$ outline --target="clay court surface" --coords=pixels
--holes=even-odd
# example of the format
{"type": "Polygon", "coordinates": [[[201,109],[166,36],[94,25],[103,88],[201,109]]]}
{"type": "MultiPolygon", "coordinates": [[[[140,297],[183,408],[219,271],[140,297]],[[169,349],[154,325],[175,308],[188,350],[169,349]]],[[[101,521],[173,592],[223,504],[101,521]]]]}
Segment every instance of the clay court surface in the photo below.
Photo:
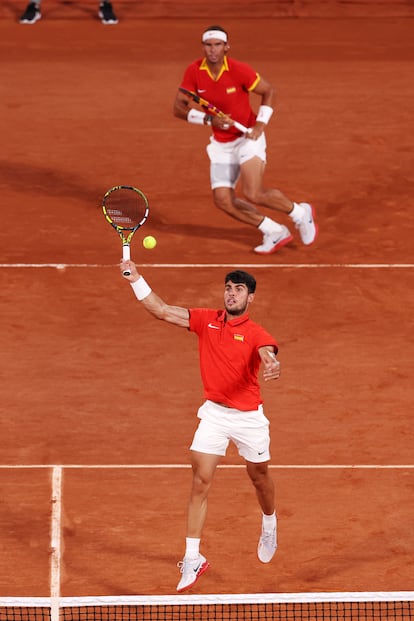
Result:
{"type": "Polygon", "coordinates": [[[253,19],[242,2],[239,11],[195,6],[192,18],[183,2],[174,11],[169,4],[113,3],[121,23],[105,28],[96,17],[96,4],[44,0],[43,19],[33,27],[17,24],[25,3],[5,2],[0,10],[1,153],[2,226],[0,232],[1,343],[0,596],[48,596],[52,465],[63,465],[63,524],[62,595],[174,594],[179,575],[175,565],[184,552],[186,504],[190,486],[188,445],[196,425],[196,411],[202,400],[196,336],[147,317],[118,272],[120,242],[101,214],[100,201],[105,190],[119,183],[137,185],[150,196],[151,219],[135,237],[132,253],[152,287],[169,302],[184,306],[222,306],[222,280],[231,267],[245,267],[257,276],[258,293],[250,314],[279,340],[282,375],[277,383],[263,385],[266,415],[272,420],[272,473],[276,482],[280,540],[276,559],[266,567],[255,558],[260,516],[252,486],[234,449],[229,450],[212,489],[202,549],[212,565],[193,593],[414,590],[413,308],[414,68],[413,19],[406,4],[371,6],[371,17],[321,4],[321,11],[303,18],[271,13],[267,2],[253,19]],[[184,124],[172,117],[172,103],[185,66],[200,55],[199,33],[212,23],[220,23],[230,31],[231,52],[278,86],[278,110],[268,129],[268,163],[265,180],[295,200],[315,203],[321,233],[315,246],[305,248],[298,240],[271,257],[256,256],[251,249],[261,240],[255,231],[227,218],[213,207],[208,182],[207,129],[184,124]],[[158,248],[145,252],[140,242],[148,233],[157,236],[158,248]]]}

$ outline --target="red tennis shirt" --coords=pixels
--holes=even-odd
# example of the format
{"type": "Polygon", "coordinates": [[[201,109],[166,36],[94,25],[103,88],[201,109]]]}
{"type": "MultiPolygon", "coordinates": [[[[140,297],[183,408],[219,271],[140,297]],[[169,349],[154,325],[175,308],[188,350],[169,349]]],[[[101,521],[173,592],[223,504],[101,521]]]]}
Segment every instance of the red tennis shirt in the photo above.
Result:
{"type": "MultiPolygon", "coordinates": [[[[254,126],[256,117],[250,105],[249,92],[253,90],[260,80],[260,76],[249,65],[225,56],[222,68],[216,80],[209,69],[205,58],[195,61],[186,68],[182,82],[181,87],[196,93],[246,127],[254,126]]],[[[233,127],[225,131],[213,127],[214,136],[220,142],[230,142],[242,135],[240,131],[233,127]]]]}
{"type": "Polygon", "coordinates": [[[202,309],[190,309],[190,321],[189,330],[197,334],[199,341],[200,367],[202,381],[204,386],[204,398],[243,411],[256,410],[262,402],[258,380],[258,372],[261,360],[258,351],[261,346],[272,345],[277,353],[278,347],[275,339],[259,325],[250,320],[247,313],[226,322],[224,310],[202,309]]]}

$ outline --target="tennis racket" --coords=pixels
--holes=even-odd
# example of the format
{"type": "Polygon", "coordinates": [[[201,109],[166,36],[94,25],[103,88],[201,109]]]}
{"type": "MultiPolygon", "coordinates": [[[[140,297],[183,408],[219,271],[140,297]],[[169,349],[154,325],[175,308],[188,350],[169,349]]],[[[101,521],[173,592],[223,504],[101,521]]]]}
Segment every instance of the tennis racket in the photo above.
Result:
{"type": "MultiPolygon", "coordinates": [[[[135,233],[146,221],[149,215],[149,206],[148,201],[144,193],[140,190],[131,186],[120,185],[110,189],[104,194],[102,205],[103,212],[106,219],[120,236],[122,242],[123,254],[123,260],[130,260],[130,246],[132,238],[135,233]]],[[[124,275],[130,275],[129,270],[124,270],[124,275]]]]}
{"type": "MultiPolygon", "coordinates": [[[[223,112],[211,103],[204,99],[194,92],[181,87],[179,87],[179,91],[186,95],[199,105],[204,109],[209,112],[219,117],[229,116],[223,112]]],[[[251,129],[246,127],[237,121],[233,121],[235,127],[240,131],[244,133],[250,133],[251,129]]]]}

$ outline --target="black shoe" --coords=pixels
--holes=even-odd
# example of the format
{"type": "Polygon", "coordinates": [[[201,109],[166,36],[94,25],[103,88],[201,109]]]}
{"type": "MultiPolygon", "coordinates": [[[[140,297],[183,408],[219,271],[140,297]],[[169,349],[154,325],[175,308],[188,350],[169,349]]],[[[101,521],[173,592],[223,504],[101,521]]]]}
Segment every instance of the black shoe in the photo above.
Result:
{"type": "Polygon", "coordinates": [[[116,16],[113,11],[112,4],[105,1],[99,5],[99,16],[103,24],[117,24],[118,20],[116,16]]]}
{"type": "Polygon", "coordinates": [[[34,2],[30,2],[27,6],[25,11],[20,19],[20,23],[25,24],[33,24],[37,22],[42,16],[40,10],[39,5],[34,2]]]}

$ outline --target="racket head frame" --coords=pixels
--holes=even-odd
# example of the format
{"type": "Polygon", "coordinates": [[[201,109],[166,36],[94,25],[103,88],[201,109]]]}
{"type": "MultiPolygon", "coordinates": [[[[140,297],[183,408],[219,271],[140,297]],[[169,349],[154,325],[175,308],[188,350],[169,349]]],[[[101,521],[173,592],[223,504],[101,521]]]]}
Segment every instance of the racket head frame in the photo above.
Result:
{"type": "MultiPolygon", "coordinates": [[[[106,220],[115,230],[118,234],[122,242],[123,256],[124,260],[130,260],[130,246],[132,238],[136,231],[145,223],[149,216],[149,204],[146,195],[136,187],[127,185],[117,185],[109,189],[104,195],[102,202],[102,209],[106,220]],[[129,226],[120,225],[115,222],[111,216],[108,209],[107,202],[110,196],[115,192],[119,191],[124,190],[135,192],[143,202],[143,214],[140,220],[136,224],[129,226]]],[[[124,271],[124,275],[129,275],[128,270],[124,271]]]]}

